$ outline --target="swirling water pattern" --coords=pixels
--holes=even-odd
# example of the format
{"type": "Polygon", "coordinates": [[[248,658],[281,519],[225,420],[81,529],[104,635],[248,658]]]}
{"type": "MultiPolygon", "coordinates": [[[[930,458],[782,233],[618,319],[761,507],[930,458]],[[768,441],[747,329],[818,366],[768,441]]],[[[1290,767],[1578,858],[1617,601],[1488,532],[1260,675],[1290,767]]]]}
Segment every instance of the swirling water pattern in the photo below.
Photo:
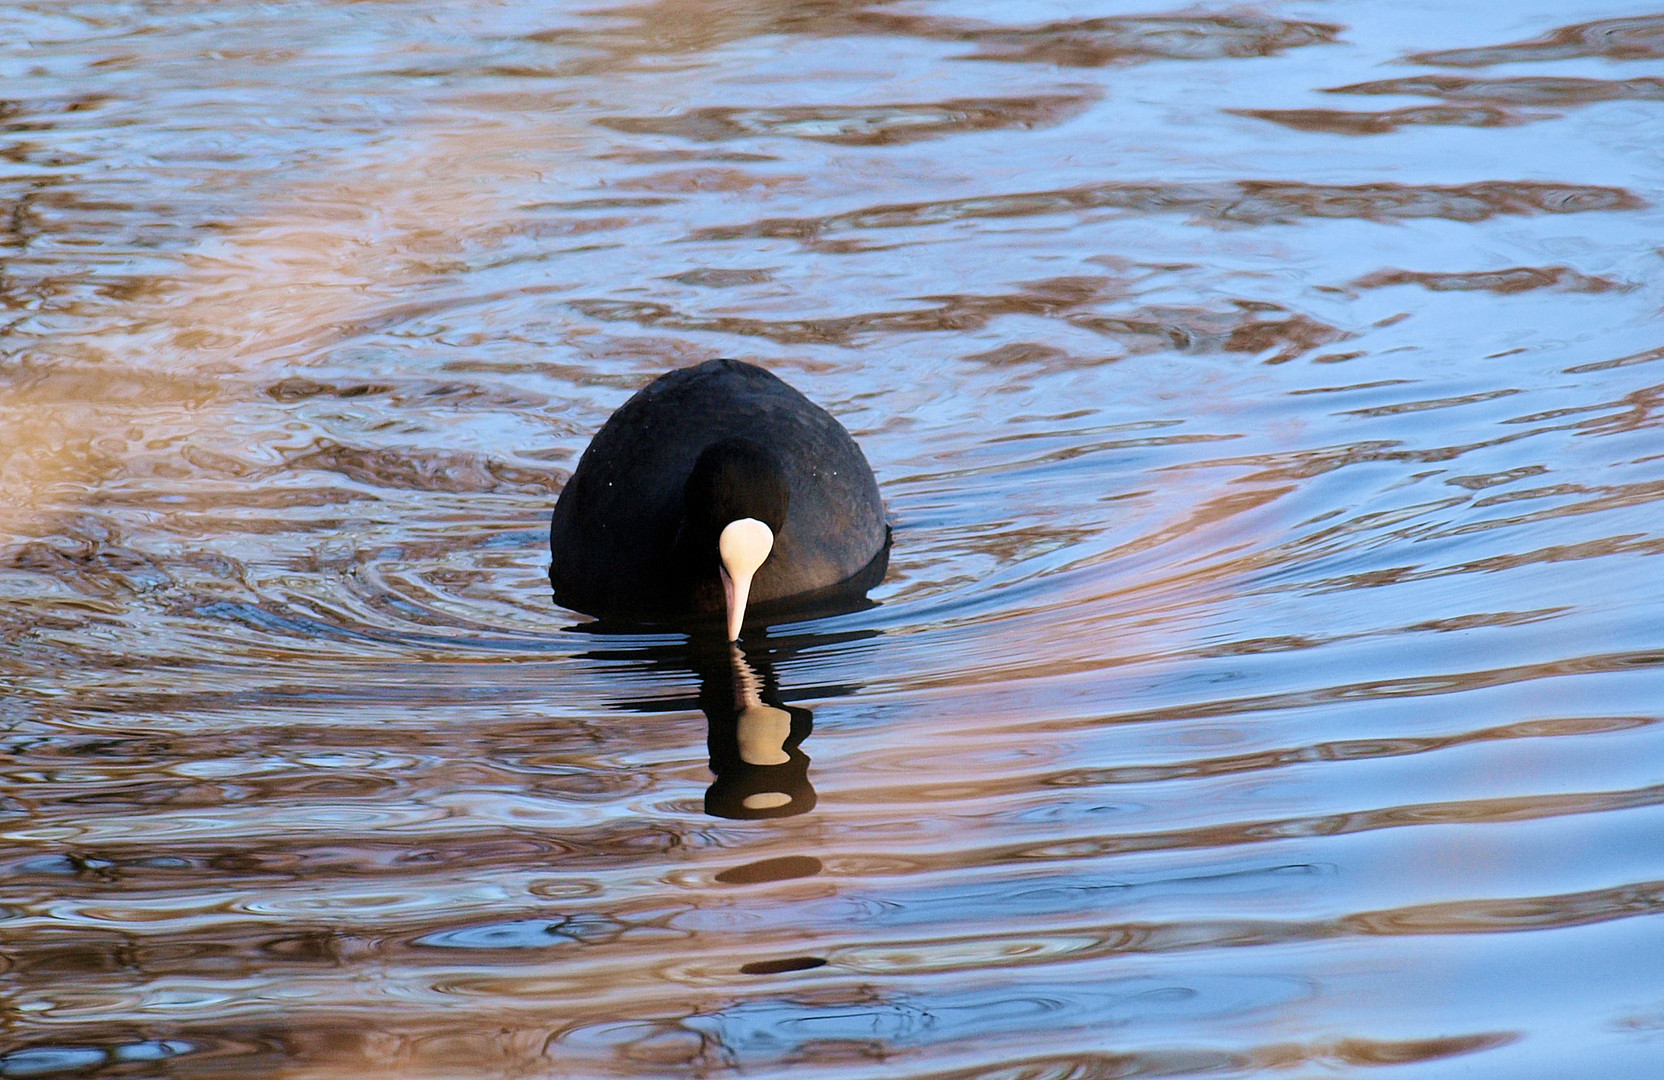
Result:
{"type": "Polygon", "coordinates": [[[457,0],[56,0],[0,10],[0,348],[0,963],[0,1076],[673,1076],[1655,1078],[1664,1060],[1662,586],[1664,373],[1664,16],[1646,8],[1339,2],[1154,10],[1116,4],[669,0],[591,10],[457,0]],[[861,440],[888,497],[897,543],[875,607],[773,626],[737,658],[671,633],[598,633],[548,600],[547,512],[589,435],[633,389],[664,369],[723,354],[765,364],[832,409],[861,440]],[[765,709],[772,765],[753,760],[743,707],[765,709]]]}

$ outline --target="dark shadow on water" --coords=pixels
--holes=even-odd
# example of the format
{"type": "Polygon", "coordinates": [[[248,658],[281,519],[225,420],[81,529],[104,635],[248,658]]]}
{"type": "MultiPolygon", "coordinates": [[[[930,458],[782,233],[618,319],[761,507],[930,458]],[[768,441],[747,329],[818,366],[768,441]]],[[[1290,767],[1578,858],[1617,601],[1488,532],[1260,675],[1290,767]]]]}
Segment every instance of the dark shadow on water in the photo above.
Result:
{"type": "Polygon", "coordinates": [[[705,794],[704,809],[711,816],[745,820],[797,816],[815,807],[816,795],[807,775],[810,760],[800,747],[812,730],[812,714],[807,708],[783,705],[772,665],[761,657],[762,648],[752,646],[759,656],[755,663],[737,646],[729,645],[727,656],[707,657],[701,665],[699,704],[709,723],[707,742],[710,767],[716,778],[705,794]]]}
{"type": "Polygon", "coordinates": [[[782,689],[777,672],[805,653],[879,636],[879,631],[870,629],[832,633],[751,634],[740,643],[725,642],[719,633],[698,632],[674,641],[624,644],[623,635],[642,629],[592,623],[573,629],[598,635],[598,647],[580,655],[586,659],[626,664],[641,672],[688,673],[698,680],[696,696],[618,701],[615,707],[649,715],[698,708],[708,719],[707,752],[714,780],[705,793],[704,810],[712,816],[740,820],[757,820],[797,816],[815,808],[817,797],[809,775],[810,759],[801,747],[813,728],[812,711],[791,701],[844,697],[859,688],[859,683],[829,683],[782,689]],[[619,641],[619,647],[607,647],[608,638],[619,641]]]}

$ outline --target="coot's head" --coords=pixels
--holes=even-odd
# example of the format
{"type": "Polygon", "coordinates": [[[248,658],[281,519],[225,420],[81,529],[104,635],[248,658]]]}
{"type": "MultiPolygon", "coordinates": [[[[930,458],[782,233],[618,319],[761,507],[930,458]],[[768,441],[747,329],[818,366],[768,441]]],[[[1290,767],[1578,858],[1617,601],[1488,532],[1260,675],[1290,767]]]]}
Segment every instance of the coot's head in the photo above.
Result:
{"type": "Polygon", "coordinates": [[[767,559],[785,522],[790,494],[778,459],[764,447],[747,439],[729,438],[710,445],[699,456],[684,487],[684,518],[681,537],[696,574],[714,573],[719,577],[724,600],[728,638],[731,642],[739,637],[753,576],[767,559]]]}

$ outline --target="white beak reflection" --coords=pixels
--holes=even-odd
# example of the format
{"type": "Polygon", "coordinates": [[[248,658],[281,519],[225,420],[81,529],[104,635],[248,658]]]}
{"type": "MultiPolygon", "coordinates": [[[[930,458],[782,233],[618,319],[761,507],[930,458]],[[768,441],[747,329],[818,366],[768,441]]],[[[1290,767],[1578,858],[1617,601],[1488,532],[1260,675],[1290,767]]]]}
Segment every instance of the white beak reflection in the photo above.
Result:
{"type": "MultiPolygon", "coordinates": [[[[782,707],[763,701],[766,679],[736,644],[728,644],[725,685],[706,683],[701,702],[711,722],[711,769],[718,779],[706,792],[705,808],[712,816],[747,819],[785,817],[805,813],[817,803],[807,776],[809,760],[796,746],[807,735],[811,719],[807,709],[782,707]]],[[[722,678],[714,670],[706,678],[722,678]]]]}
{"type": "Polygon", "coordinates": [[[762,766],[785,764],[790,758],[784,747],[791,734],[791,714],[785,710],[765,704],[761,699],[761,683],[742,651],[732,644],[730,648],[733,662],[737,719],[737,737],[740,759],[748,764],[762,766]]]}

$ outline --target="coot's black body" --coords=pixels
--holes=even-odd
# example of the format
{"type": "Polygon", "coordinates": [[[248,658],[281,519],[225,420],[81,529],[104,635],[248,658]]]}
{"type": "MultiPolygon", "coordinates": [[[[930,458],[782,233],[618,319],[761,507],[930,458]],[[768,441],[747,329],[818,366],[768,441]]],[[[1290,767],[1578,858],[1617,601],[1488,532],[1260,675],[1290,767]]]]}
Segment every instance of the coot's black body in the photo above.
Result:
{"type": "Polygon", "coordinates": [[[755,574],[750,593],[753,606],[773,610],[865,590],[880,581],[887,561],[889,533],[875,477],[857,444],[832,416],[761,367],[724,359],[666,373],[630,398],[597,433],[559,497],[551,522],[551,579],[557,603],[589,614],[632,621],[666,621],[725,610],[711,517],[736,514],[764,520],[775,533],[773,550],[755,574]],[[747,476],[750,460],[769,458],[768,476],[719,499],[724,508],[712,510],[703,491],[726,478],[692,477],[697,462],[703,475],[727,469],[747,476]],[[761,508],[745,512],[747,499],[761,508]]]}

